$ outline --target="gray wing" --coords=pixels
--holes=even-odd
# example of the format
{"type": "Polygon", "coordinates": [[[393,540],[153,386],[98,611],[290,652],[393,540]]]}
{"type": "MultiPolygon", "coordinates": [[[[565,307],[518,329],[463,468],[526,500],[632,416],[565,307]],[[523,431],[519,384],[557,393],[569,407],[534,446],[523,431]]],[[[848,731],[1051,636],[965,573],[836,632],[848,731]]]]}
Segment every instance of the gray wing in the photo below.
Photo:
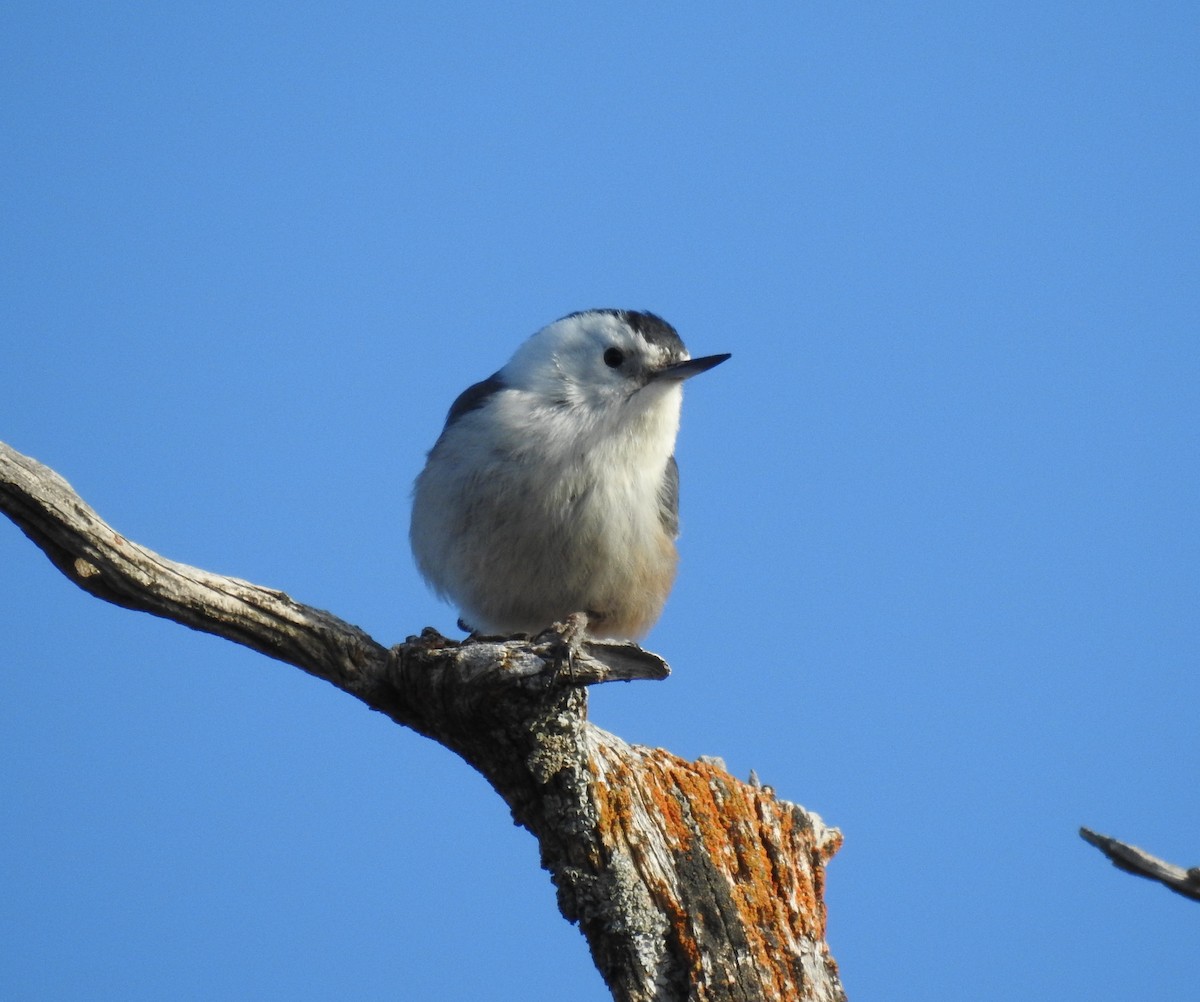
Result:
{"type": "Polygon", "coordinates": [[[679,520],[678,516],[679,498],[679,476],[678,465],[673,454],[669,459],[665,468],[662,482],[659,487],[658,496],[660,520],[665,531],[673,538],[677,537],[679,532],[679,520]]]}
{"type": "Polygon", "coordinates": [[[443,432],[465,415],[480,408],[494,394],[506,387],[499,371],[488,378],[469,387],[458,396],[449,409],[443,432]]]}

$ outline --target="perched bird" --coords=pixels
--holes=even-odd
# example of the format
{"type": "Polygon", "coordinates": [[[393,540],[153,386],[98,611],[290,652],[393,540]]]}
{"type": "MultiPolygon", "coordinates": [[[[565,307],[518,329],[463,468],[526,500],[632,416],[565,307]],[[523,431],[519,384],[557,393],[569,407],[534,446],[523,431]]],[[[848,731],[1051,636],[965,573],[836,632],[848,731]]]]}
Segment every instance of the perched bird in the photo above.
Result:
{"type": "Polygon", "coordinates": [[[674,328],[653,313],[600,308],[568,315],[533,334],[497,373],[465,390],[452,405],[443,430],[415,483],[410,539],[418,567],[435,592],[459,606],[464,627],[489,635],[535,634],[573,614],[586,613],[588,636],[636,640],[658,620],[675,576],[678,554],[678,470],[673,453],[679,425],[683,381],[728,359],[728,353],[692,359],[674,328]]]}

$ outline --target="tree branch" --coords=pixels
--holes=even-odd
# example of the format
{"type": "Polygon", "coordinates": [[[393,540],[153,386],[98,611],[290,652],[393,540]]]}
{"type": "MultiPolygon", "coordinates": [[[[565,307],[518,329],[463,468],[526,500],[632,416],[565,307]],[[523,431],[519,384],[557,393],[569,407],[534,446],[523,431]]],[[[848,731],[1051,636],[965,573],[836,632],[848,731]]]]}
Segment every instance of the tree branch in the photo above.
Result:
{"type": "Polygon", "coordinates": [[[0,443],[0,507],[70,580],[96,597],[232,640],[326,680],[394,720],[446,745],[486,776],[519,821],[539,839],[542,861],[558,889],[560,911],[583,930],[598,968],[619,1002],[682,1000],[839,1000],[845,998],[825,938],[824,871],[842,838],[815,814],[776,798],[766,786],[738,782],[713,760],[687,762],[662,750],[630,745],[587,722],[587,685],[608,681],[667,677],[666,662],[636,645],[585,641],[572,622],[534,638],[455,642],[429,630],[389,650],[357,627],[278,591],[169,560],[114,532],[55,472],[0,443]]]}
{"type": "Polygon", "coordinates": [[[1080,827],[1079,834],[1084,840],[1100,850],[1118,869],[1159,882],[1179,894],[1190,899],[1200,901],[1200,867],[1185,868],[1166,862],[1136,847],[1113,838],[1099,834],[1085,827],[1080,827]]]}

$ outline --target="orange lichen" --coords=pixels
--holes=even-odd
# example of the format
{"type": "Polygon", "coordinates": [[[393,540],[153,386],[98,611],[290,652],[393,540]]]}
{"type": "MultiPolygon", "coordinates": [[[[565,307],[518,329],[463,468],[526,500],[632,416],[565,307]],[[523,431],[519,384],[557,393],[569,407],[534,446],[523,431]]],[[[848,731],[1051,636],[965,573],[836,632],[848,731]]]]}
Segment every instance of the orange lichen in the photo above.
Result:
{"type": "MultiPolygon", "coordinates": [[[[764,974],[782,999],[794,990],[802,941],[815,948],[825,936],[824,866],[840,845],[840,836],[806,825],[798,808],[776,799],[771,791],[739,781],[709,762],[688,762],[657,748],[600,747],[601,760],[589,759],[589,766],[598,781],[594,786],[601,837],[610,853],[627,853],[668,922],[681,961],[691,968],[693,983],[705,983],[705,974],[723,981],[725,976],[701,970],[704,959],[702,919],[689,910],[687,876],[694,876],[695,859],[704,859],[710,883],[702,892],[733,903],[738,927],[760,976],[764,974]],[[661,847],[667,849],[671,865],[664,871],[661,847]],[[721,876],[724,888],[711,886],[712,874],[721,876]]],[[[728,923],[730,916],[722,912],[717,924],[728,923]]]]}

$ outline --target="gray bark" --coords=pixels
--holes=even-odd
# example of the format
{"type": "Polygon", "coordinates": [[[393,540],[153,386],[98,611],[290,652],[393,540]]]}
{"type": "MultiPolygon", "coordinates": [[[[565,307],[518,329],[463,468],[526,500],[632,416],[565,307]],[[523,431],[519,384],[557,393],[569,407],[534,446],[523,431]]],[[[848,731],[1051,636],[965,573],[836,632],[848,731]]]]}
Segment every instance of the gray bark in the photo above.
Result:
{"type": "Polygon", "coordinates": [[[1079,833],[1084,840],[1101,851],[1118,869],[1159,882],[1179,894],[1190,899],[1200,901],[1200,867],[1185,868],[1165,861],[1129,844],[1108,836],[1099,834],[1085,827],[1081,827],[1079,833]]]}
{"type": "Polygon", "coordinates": [[[632,1002],[679,1000],[844,1000],[845,996],[825,941],[824,868],[841,843],[840,832],[756,782],[738,782],[713,758],[690,763],[663,750],[630,745],[587,721],[587,686],[607,681],[662,678],[669,672],[664,661],[632,644],[591,643],[581,638],[579,623],[568,623],[533,639],[456,642],[429,630],[389,649],[353,625],[275,590],[171,561],[114,532],[55,472],[0,443],[0,507],[73,583],[99,598],[230,639],[331,683],[377,711],[447,746],[483,774],[540,844],[542,862],[557,886],[560,911],[583,931],[601,975],[617,1000],[632,1002]]]}

